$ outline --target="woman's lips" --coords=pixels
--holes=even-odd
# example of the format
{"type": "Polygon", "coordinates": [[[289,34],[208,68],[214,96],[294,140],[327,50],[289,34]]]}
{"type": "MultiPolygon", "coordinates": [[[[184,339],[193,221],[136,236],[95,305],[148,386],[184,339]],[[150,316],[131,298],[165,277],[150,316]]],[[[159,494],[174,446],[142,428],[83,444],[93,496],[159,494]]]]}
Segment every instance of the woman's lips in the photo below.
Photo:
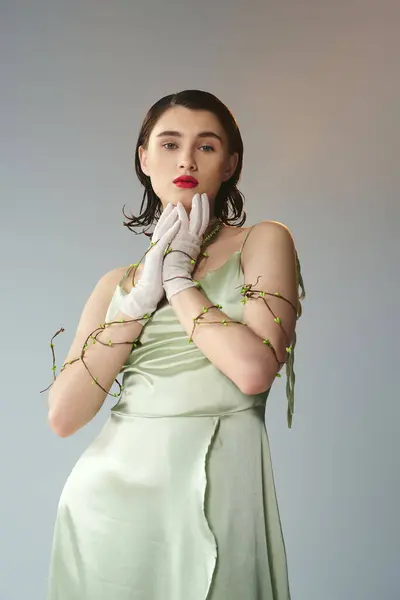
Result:
{"type": "Polygon", "coordinates": [[[198,180],[194,177],[190,175],[181,175],[174,179],[174,183],[180,187],[194,187],[198,185],[198,180]]]}
{"type": "Polygon", "coordinates": [[[175,185],[181,188],[193,188],[197,186],[197,183],[196,183],[189,181],[181,180],[179,180],[175,182],[175,185]]]}

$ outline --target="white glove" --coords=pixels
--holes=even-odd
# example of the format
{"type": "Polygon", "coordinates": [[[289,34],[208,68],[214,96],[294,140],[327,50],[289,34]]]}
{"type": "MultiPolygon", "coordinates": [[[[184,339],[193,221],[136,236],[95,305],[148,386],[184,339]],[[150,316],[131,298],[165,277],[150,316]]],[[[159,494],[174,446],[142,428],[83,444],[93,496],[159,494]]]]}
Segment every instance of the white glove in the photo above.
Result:
{"type": "Polygon", "coordinates": [[[210,213],[208,195],[204,193],[203,195],[196,194],[192,200],[192,206],[190,214],[190,222],[186,211],[182,204],[178,201],[177,208],[181,225],[179,230],[173,239],[171,244],[171,248],[166,254],[162,273],[163,279],[163,284],[169,303],[172,296],[188,288],[196,285],[191,276],[197,259],[201,249],[202,237],[208,226],[210,213]]]}
{"type": "Polygon", "coordinates": [[[152,236],[150,246],[145,257],[143,271],[139,280],[128,294],[122,297],[119,307],[120,311],[144,324],[148,319],[138,319],[151,314],[156,310],[158,304],[164,295],[164,289],[162,283],[162,275],[163,263],[165,256],[165,251],[178,231],[181,225],[176,207],[169,203],[162,213],[158,221],[152,236]]]}

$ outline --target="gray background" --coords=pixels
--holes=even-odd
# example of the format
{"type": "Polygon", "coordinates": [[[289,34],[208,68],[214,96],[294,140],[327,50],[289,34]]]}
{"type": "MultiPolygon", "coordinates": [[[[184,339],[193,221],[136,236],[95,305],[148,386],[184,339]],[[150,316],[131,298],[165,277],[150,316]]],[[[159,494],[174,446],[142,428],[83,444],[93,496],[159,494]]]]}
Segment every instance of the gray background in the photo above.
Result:
{"type": "Polygon", "coordinates": [[[247,198],[248,225],[267,218],[284,222],[292,230],[302,262],[308,297],[298,326],[296,411],[293,430],[286,430],[285,380],[277,381],[270,396],[267,419],[289,565],[293,600],[393,600],[399,597],[399,366],[399,92],[399,43],[400,7],[396,1],[220,1],[148,0],[140,2],[1,1],[1,311],[1,392],[0,600],[43,600],[57,500],[70,469],[106,420],[110,401],[93,422],[70,438],[60,440],[46,424],[46,395],[38,392],[52,382],[50,336],[62,325],[67,331],[57,338],[56,350],[59,366],[70,346],[83,305],[99,277],[110,269],[134,262],[146,248],[146,240],[122,227],[122,206],[138,211],[142,194],[132,168],[133,149],[141,120],[151,104],[164,95],[187,88],[205,89],[219,96],[234,112],[244,137],[245,158],[241,189],[247,198]]]}

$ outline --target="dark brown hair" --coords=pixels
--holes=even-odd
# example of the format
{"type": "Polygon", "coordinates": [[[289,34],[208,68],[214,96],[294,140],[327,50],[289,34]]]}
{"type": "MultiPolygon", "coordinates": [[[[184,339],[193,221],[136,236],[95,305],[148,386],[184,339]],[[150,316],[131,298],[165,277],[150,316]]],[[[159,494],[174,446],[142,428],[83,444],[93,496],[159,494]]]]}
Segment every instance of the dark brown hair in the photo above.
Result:
{"type": "Polygon", "coordinates": [[[129,216],[123,211],[124,216],[130,220],[122,223],[136,234],[141,232],[136,232],[134,228],[138,226],[148,227],[161,216],[162,206],[160,198],[155,194],[149,177],[144,174],[141,168],[138,150],[140,146],[147,148],[150,135],[158,120],[168,108],[175,106],[182,106],[195,110],[205,110],[213,113],[219,120],[228,138],[228,150],[230,154],[238,152],[238,163],[234,173],[228,181],[222,183],[215,199],[214,210],[214,215],[227,225],[233,225],[240,227],[246,221],[246,213],[243,209],[244,195],[236,188],[242,171],[243,155],[243,143],[238,126],[230,110],[213,94],[199,90],[187,90],[163,97],[152,106],[145,117],[138,136],[135,153],[135,170],[138,178],[144,189],[143,197],[140,209],[140,214],[137,218],[133,214],[129,216]],[[233,214],[231,218],[229,215],[230,208],[233,214]]]}

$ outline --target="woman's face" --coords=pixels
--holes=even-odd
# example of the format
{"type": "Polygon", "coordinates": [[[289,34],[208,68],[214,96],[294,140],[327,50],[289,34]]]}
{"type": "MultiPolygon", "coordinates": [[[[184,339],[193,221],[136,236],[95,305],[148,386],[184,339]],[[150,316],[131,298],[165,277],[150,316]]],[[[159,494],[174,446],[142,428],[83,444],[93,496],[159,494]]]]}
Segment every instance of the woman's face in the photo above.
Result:
{"type": "Polygon", "coordinates": [[[228,180],[233,174],[237,165],[238,157],[237,153],[229,156],[227,136],[217,117],[212,112],[189,109],[180,105],[170,108],[161,116],[151,132],[147,149],[139,147],[139,156],[142,170],[151,180],[153,190],[161,200],[164,209],[168,203],[176,204],[180,201],[189,214],[193,196],[197,194],[207,193],[210,203],[210,216],[213,212],[214,200],[222,182],[228,180]],[[180,187],[173,182],[180,176],[192,176],[199,182],[193,187],[180,187]]]}

